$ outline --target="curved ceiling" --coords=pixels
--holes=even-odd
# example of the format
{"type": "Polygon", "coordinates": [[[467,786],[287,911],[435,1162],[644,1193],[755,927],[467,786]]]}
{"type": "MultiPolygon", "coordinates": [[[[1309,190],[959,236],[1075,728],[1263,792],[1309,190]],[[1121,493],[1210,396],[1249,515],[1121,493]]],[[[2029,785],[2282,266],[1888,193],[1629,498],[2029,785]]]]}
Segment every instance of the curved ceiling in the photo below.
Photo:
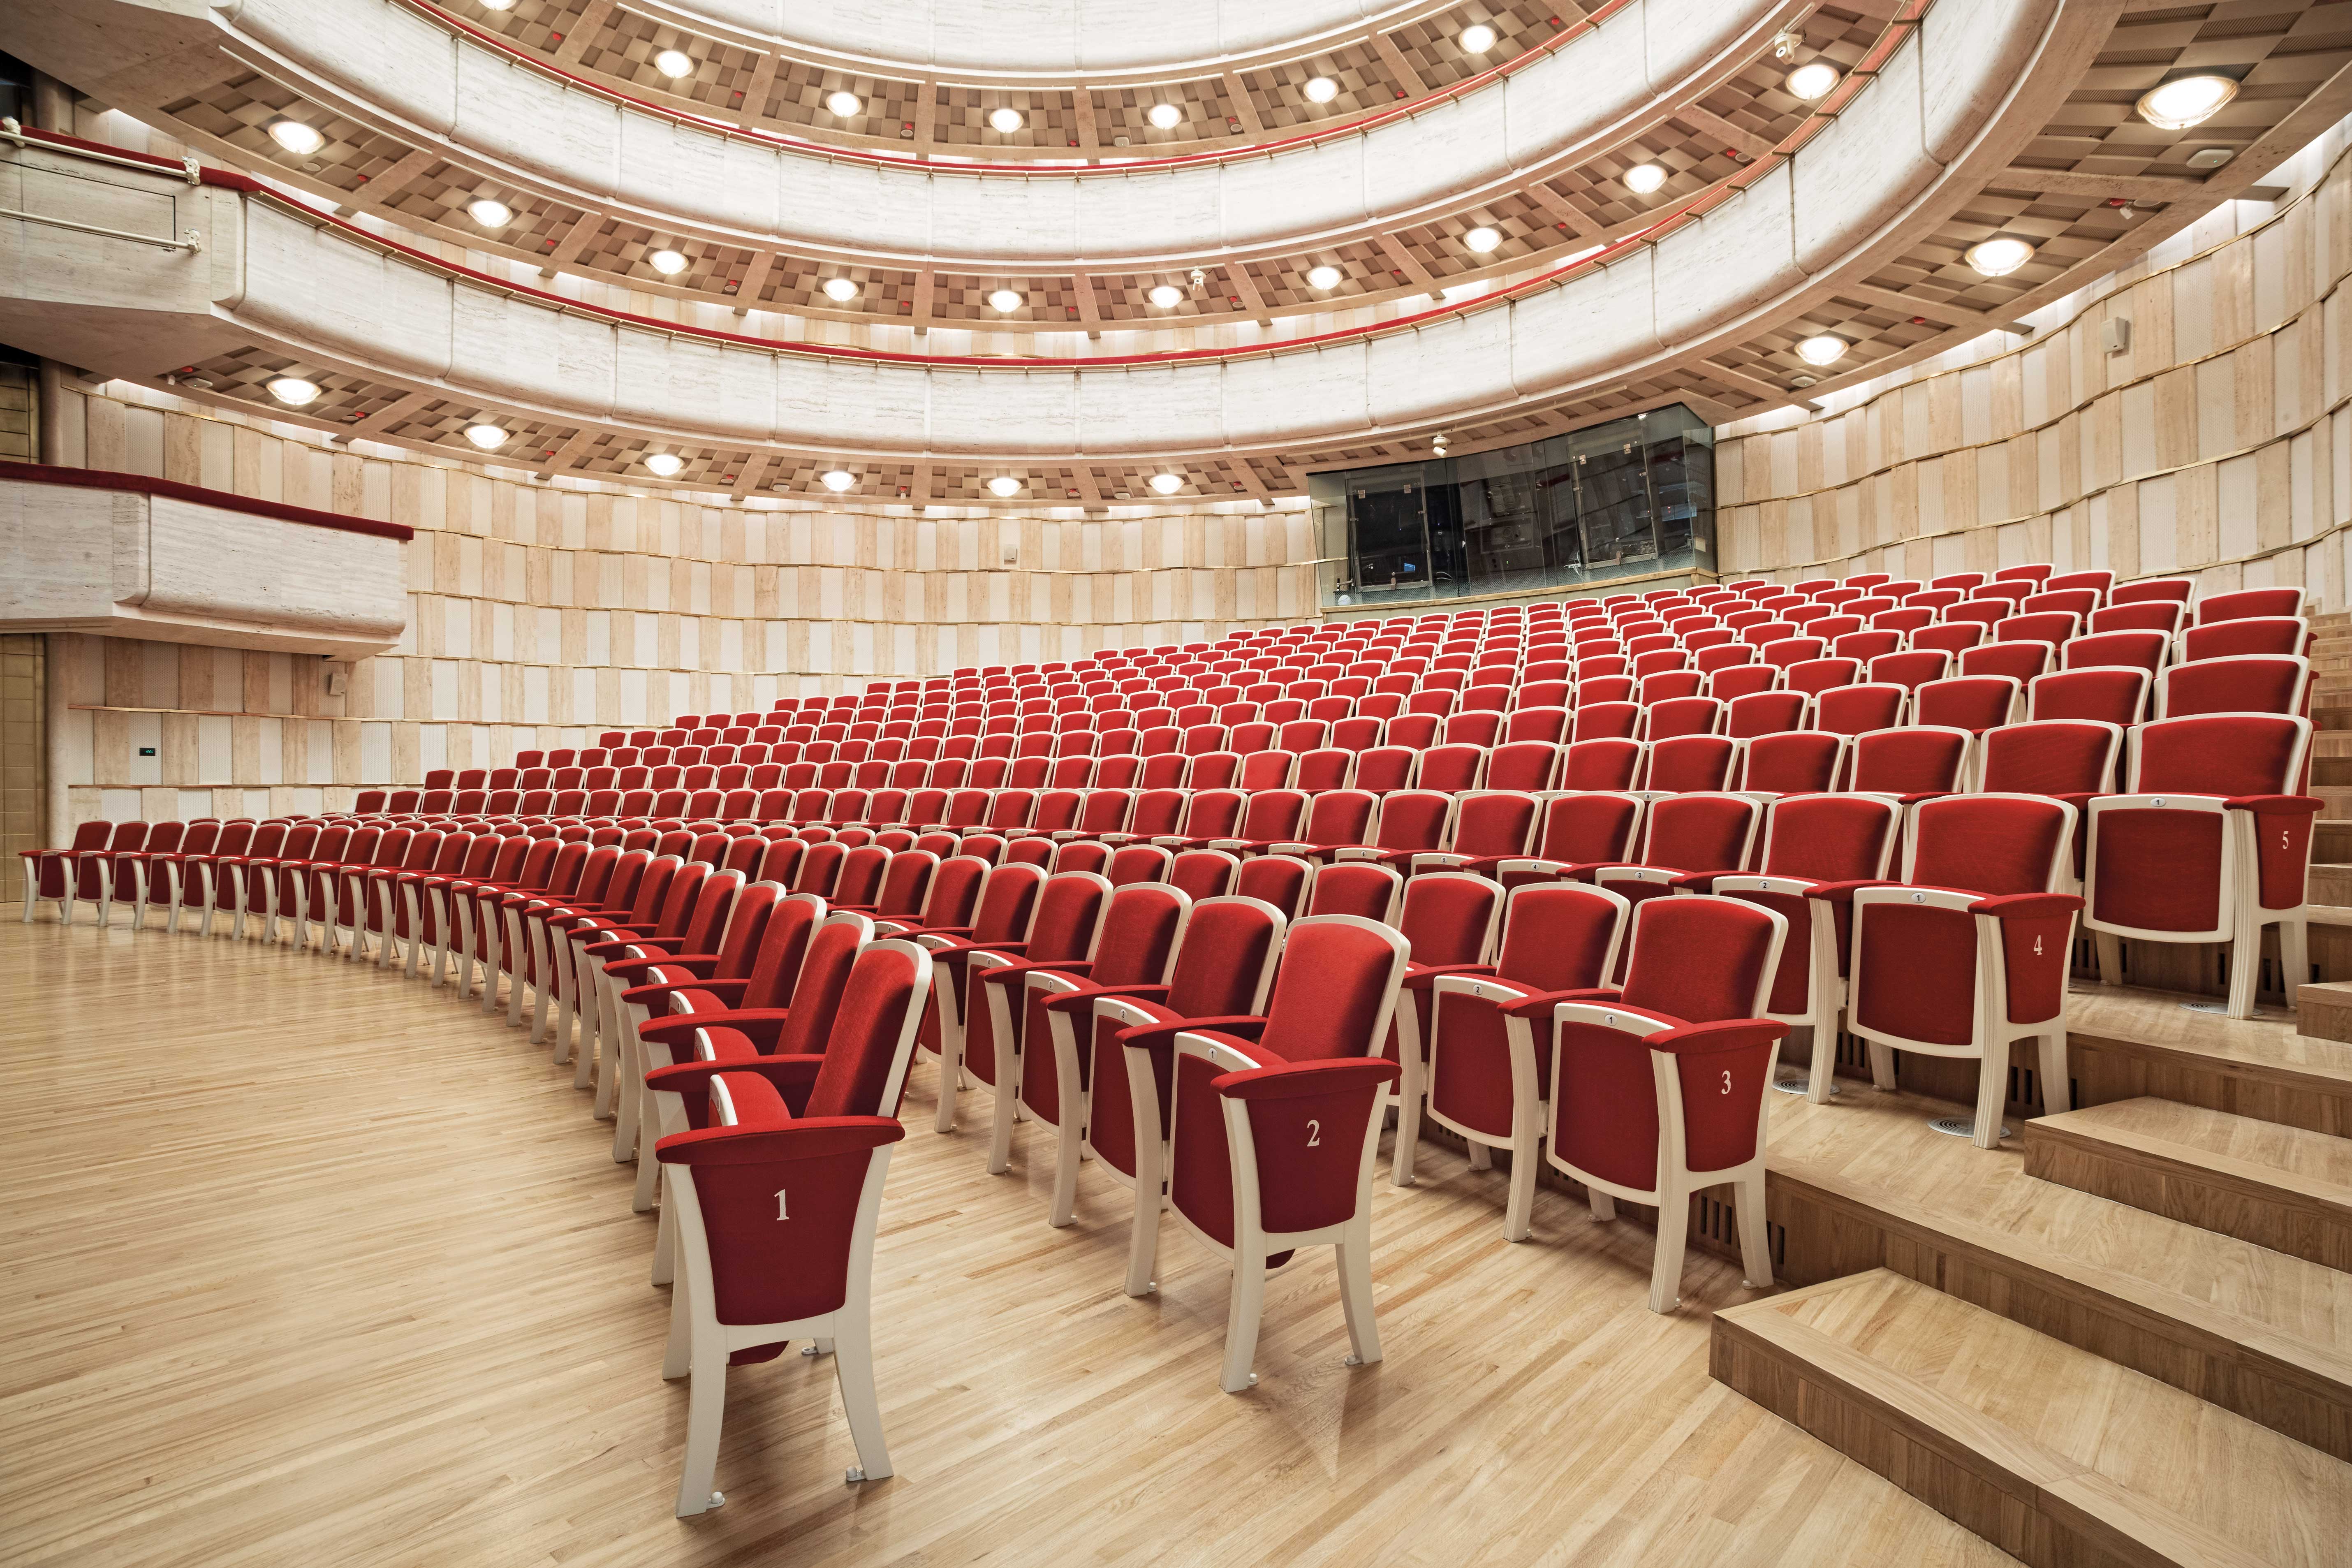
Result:
{"type": "MultiPolygon", "coordinates": [[[[1177,471],[1197,496],[1289,494],[1313,468],[1423,455],[1432,432],[1448,430],[1457,453],[1681,399],[1723,420],[1885,372],[2046,305],[2255,183],[2280,159],[2352,110],[2352,41],[2329,5],[2298,5],[2254,18],[2226,3],[2154,9],[2105,0],[1885,0],[1883,31],[1822,115],[1633,222],[1612,249],[1572,266],[1565,241],[1521,251],[1499,293],[1394,320],[1320,314],[1289,340],[1228,325],[1203,338],[1160,332],[1109,345],[1154,351],[1097,359],[958,357],[987,336],[925,340],[882,326],[844,346],[764,338],[708,292],[674,305],[650,288],[570,301],[463,267],[446,243],[404,250],[396,205],[331,219],[269,195],[244,199],[241,290],[217,306],[215,343],[194,366],[196,396],[263,406],[276,416],[558,473],[650,483],[638,460],[656,449],[682,458],[674,488],[806,492],[825,468],[849,467],[865,498],[990,504],[984,479],[1009,471],[1026,487],[1010,504],[1123,500],[1154,470],[1177,471]],[[2237,102],[2190,133],[2158,132],[2131,115],[2131,101],[2170,72],[2219,62],[2242,77],[2237,102]],[[1961,263],[1967,246],[2001,233],[2040,247],[2018,273],[1987,279],[1961,263]],[[268,405],[260,383],[289,368],[319,380],[327,395],[301,416],[268,405]],[[523,437],[490,459],[465,450],[463,426],[487,416],[523,437]],[[1819,371],[1793,354],[1798,339],[1826,332],[1851,345],[1838,364],[1819,371]],[[2215,146],[2236,154],[2219,174],[2200,174],[2187,154],[2215,146]]],[[[1014,189],[1040,176],[965,176],[970,184],[1014,189]]],[[[124,358],[117,373],[154,379],[162,368],[124,358]]],[[[1483,123],[1507,136],[1509,112],[1483,123]]]]}
{"type": "Polygon", "coordinates": [[[913,163],[733,134],[574,87],[385,0],[236,0],[213,11],[231,52],[334,110],[548,200],[667,226],[717,243],[780,247],[848,264],[992,268],[1074,264],[1179,267],[1340,243],[1452,216],[1611,152],[1750,61],[1802,0],[1633,0],[1602,24],[1485,88],[1347,135],[1276,147],[1264,154],[1066,170],[913,163]]]}

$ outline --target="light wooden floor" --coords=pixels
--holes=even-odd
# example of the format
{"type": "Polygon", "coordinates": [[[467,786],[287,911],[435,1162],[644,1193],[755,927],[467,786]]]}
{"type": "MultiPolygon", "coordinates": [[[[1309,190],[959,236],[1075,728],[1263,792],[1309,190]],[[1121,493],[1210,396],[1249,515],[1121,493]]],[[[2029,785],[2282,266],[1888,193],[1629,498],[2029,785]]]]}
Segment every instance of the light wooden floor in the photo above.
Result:
{"type": "Polygon", "coordinates": [[[932,1075],[919,1069],[877,1265],[877,1378],[898,1476],[855,1490],[829,1364],[792,1358],[735,1373],[718,1476],[729,1504],[693,1523],[671,1518],[686,1393],[658,1378],[667,1295],[646,1282],[653,1221],[632,1214],[606,1129],[523,1035],[411,982],[276,947],[11,922],[0,928],[0,1135],[14,1181],[0,1230],[0,1563],[35,1564],[826,1564],[1101,1563],[1921,1565],[2011,1561],[1884,1480],[1706,1378],[1709,1304],[1753,1300],[1729,1265],[1695,1258],[1678,1316],[1646,1311],[1647,1231],[1592,1226],[1559,1193],[1539,1194],[1532,1245],[1500,1240],[1501,1179],[1424,1145],[1421,1190],[1378,1187],[1376,1275],[1386,1363],[1350,1372],[1329,1262],[1315,1258],[1272,1289],[1252,1394],[1217,1392],[1227,1275],[1171,1226],[1156,1301],[1122,1296],[1123,1194],[1088,1172],[1075,1227],[1050,1230],[1034,1145],[1003,1179],[985,1175],[980,1138],[928,1131],[932,1075]]]}

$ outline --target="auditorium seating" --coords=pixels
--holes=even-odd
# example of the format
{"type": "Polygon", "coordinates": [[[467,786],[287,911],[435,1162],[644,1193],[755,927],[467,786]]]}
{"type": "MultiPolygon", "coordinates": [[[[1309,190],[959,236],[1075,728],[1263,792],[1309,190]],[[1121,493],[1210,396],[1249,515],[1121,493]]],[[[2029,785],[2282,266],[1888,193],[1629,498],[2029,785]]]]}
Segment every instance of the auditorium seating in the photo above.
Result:
{"type": "Polygon", "coordinates": [[[1412,1184],[1424,1116],[1482,1172],[1508,1150],[1504,1236],[1529,1239],[1545,1167],[1583,1184],[1601,1218],[1622,1199],[1659,1208],[1651,1305],[1675,1304],[1691,1194],[1727,1184],[1750,1283],[1770,1279],[1762,1233],[1763,1094],[1787,1035],[1807,1037],[1809,1098],[1834,1108],[1840,1028],[1864,1043],[1875,1084],[1892,1087],[1894,1051],[1977,1062],[1976,1142],[1997,1147],[2015,1040],[2037,1037],[2041,1104],[2067,1105],[2064,1005],[2077,911],[2110,984],[2121,938],[2226,947],[2230,1015],[2305,977],[2313,637],[2293,588],[2199,595],[2192,580],[2047,573],[1726,585],[1230,633],[1213,640],[949,675],[621,731],[362,795],[352,812],[257,821],[83,823],[65,848],[26,852],[26,911],[126,909],[140,938],[222,935],[362,959],[524,1027],[592,1096],[641,1209],[661,1209],[652,1273],[677,1286],[670,1371],[696,1376],[681,1512],[707,1502],[719,1426],[716,1364],[797,1338],[833,1341],[865,1469],[887,1474],[863,1335],[866,1251],[908,1058],[934,1061],[941,1133],[970,1089],[992,1096],[987,1169],[1052,1158],[1049,1226],[1125,1186],[1129,1294],[1149,1294],[1163,1215],[1234,1267],[1223,1387],[1248,1386],[1266,1278],[1306,1247],[1334,1246],[1355,1360],[1374,1361],[1369,1184],[1385,1109],[1399,1110],[1391,1180],[1412,1184]],[[761,1258],[801,1224],[847,1269],[789,1278],[761,1258]],[[809,1193],[789,1219],[750,1205],[753,1191],[809,1193]],[[2281,970],[2262,974],[2263,931],[2278,927],[2281,970]]]}

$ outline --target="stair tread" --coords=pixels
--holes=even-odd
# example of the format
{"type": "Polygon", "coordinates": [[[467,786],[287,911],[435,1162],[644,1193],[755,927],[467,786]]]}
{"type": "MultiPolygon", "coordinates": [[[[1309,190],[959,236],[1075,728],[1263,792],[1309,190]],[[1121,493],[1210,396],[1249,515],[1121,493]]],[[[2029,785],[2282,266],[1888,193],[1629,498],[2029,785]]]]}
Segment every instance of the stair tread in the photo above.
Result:
{"type": "Polygon", "coordinates": [[[2205,1168],[2221,1176],[2276,1187],[2305,1199],[2352,1212],[2352,1140],[2158,1098],[2141,1098],[2043,1117],[2031,1124],[2030,1136],[2057,1136],[2111,1144],[2155,1157],[2205,1168]]]}
{"type": "MultiPolygon", "coordinates": [[[[2301,1034],[2293,1016],[2265,1007],[2266,1016],[2233,1021],[2214,1013],[2192,1012],[2183,1004],[2213,1005],[2218,999],[2133,987],[2084,984],[2073,989],[2066,1003],[2070,1037],[2150,1044],[2226,1066],[2233,1072],[2341,1090],[2352,1087],[2352,1044],[2301,1034]]],[[[2319,923],[2352,926],[2352,909],[2313,905],[2309,918],[2319,923]]]]}
{"type": "Polygon", "coordinates": [[[2211,1564],[2317,1564],[2334,1562],[2352,1530],[2352,1467],[2188,1393],[1884,1268],[1718,1312],[1718,1322],[1759,1339],[1868,1403],[1879,1416],[2096,1539],[2104,1535],[2130,1560],[2211,1564]]]}
{"type": "Polygon", "coordinates": [[[2339,1270],[2025,1174],[2021,1137],[1989,1152],[1964,1139],[1920,1135],[1924,1118],[1964,1111],[1927,1097],[1846,1084],[1829,1106],[1785,1096],[1772,1108],[1768,1158],[1769,1172],[1831,1200],[2018,1263],[2044,1277],[2054,1290],[2095,1293],[2166,1325],[2168,1334],[2200,1339],[2221,1354],[2252,1354],[2302,1383],[2352,1391],[2352,1285],[2339,1270]]]}

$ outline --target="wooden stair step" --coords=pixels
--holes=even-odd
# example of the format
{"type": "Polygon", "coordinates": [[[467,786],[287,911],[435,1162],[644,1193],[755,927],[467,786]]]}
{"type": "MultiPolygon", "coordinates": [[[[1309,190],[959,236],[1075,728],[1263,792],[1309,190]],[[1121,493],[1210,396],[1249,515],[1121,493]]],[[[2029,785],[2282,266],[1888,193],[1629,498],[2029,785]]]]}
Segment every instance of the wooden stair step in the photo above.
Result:
{"type": "Polygon", "coordinates": [[[2337,1562],[2352,1530],[2352,1468],[2201,1400],[1892,1271],[1880,1268],[1804,1290],[1717,1311],[1712,1323],[1711,1374],[2030,1564],[2168,1564],[2182,1568],[2311,1568],[2337,1562]]]}
{"type": "MultiPolygon", "coordinates": [[[[2150,1096],[2319,1132],[2352,1138],[2352,995],[2346,995],[2347,1039],[2328,1033],[2335,1016],[2310,998],[2315,985],[2304,986],[2296,1017],[2277,1015],[2236,1022],[2210,1010],[2221,998],[2078,984],[2067,997],[2071,1104],[2089,1106],[2150,1096]]],[[[2352,926],[2352,910],[2324,911],[2315,907],[2312,916],[2340,915],[2342,925],[2352,926]]]]}
{"type": "Polygon", "coordinates": [[[2352,1141],[2162,1100],[2137,1099],[2032,1119],[2023,1128],[2027,1173],[2337,1269],[2352,1269],[2352,1141]]]}
{"type": "Polygon", "coordinates": [[[2160,1380],[2341,1459],[2352,1460],[2352,1291],[2338,1270],[2027,1174],[2020,1137],[1990,1152],[1928,1129],[1928,1117],[1966,1112],[1925,1097],[1847,1087],[1829,1106],[1793,1099],[1773,1110],[1768,1150],[1768,1212],[1780,1235],[1780,1276],[1802,1286],[1875,1268],[1893,1268],[2003,1316],[2160,1380]]]}

